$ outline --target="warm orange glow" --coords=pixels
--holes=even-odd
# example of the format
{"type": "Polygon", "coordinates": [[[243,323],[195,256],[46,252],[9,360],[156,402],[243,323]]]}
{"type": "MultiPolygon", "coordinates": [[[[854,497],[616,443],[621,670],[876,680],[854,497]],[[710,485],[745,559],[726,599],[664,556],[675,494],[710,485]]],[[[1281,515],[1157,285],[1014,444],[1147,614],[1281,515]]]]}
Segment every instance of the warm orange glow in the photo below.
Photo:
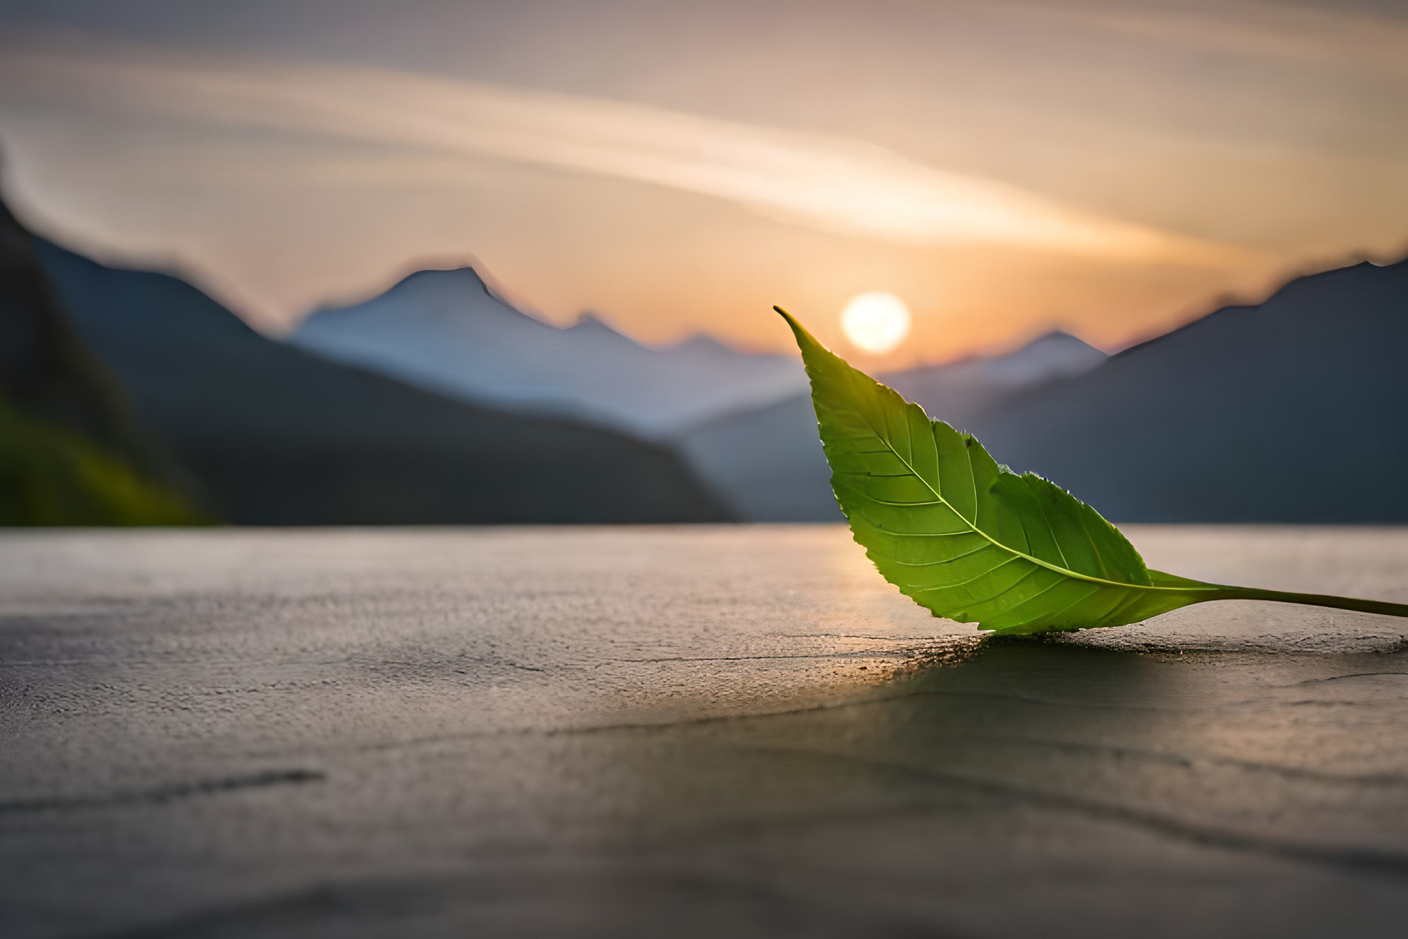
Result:
{"type": "Polygon", "coordinates": [[[1108,350],[1154,335],[1211,309],[1228,292],[1254,300],[1291,275],[1360,256],[1401,257],[1408,209],[1408,124],[1393,110],[1408,79],[1408,23],[1395,14],[1321,0],[1293,4],[957,3],[884,5],[840,0],[796,30],[777,30],[773,6],[691,5],[618,23],[590,15],[541,17],[537,4],[507,4],[490,31],[457,4],[433,4],[412,24],[397,4],[338,23],[365,51],[330,57],[315,43],[302,49],[273,14],[235,50],[211,35],[127,23],[118,36],[15,31],[0,13],[0,180],[7,202],[35,229],[107,261],[178,268],[268,332],[284,332],[310,309],[372,296],[415,267],[472,261],[518,306],[563,325],[588,308],[645,344],[672,343],[701,330],[749,350],[795,352],[771,305],[815,313],[818,338],[858,352],[836,316],[853,296],[878,286],[923,312],[883,366],[942,361],[1012,345],[1059,325],[1108,350]],[[428,45],[413,67],[379,44],[408,30],[428,45]],[[545,62],[526,85],[521,62],[545,62]]]}

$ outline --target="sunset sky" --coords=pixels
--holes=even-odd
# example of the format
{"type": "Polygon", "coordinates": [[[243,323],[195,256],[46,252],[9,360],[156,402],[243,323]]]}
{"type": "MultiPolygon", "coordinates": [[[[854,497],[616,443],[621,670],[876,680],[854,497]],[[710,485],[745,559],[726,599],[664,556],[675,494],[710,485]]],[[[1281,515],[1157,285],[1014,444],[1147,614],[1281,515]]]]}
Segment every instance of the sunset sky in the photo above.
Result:
{"type": "Polygon", "coordinates": [[[864,290],[895,293],[914,311],[914,332],[892,364],[998,347],[1058,324],[1108,349],[1190,318],[1230,290],[1256,295],[1287,274],[1365,253],[1387,259],[1408,251],[1408,3],[1364,0],[1084,0],[1032,2],[520,0],[496,3],[347,0],[0,0],[0,138],[6,196],[32,225],[106,258],[166,259],[266,330],[282,330],[315,305],[367,296],[425,260],[475,259],[513,301],[561,323],[590,308],[642,341],[668,341],[703,329],[752,348],[787,348],[791,339],[768,308],[781,302],[834,338],[845,301],[864,290]]]}

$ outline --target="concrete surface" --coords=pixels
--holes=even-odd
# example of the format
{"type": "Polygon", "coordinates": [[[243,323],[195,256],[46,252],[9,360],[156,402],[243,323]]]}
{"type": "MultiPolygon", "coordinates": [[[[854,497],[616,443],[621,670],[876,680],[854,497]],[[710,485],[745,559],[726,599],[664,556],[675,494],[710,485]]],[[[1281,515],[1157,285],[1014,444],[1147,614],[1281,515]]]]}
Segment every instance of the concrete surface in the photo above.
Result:
{"type": "MultiPolygon", "coordinates": [[[[841,527],[773,528],[0,534],[0,937],[448,936],[1237,936],[1402,935],[1408,903],[1408,621],[1255,603],[1205,604],[1140,625],[1051,641],[980,642],[972,629],[932,618],[880,580],[841,527]]],[[[1408,600],[1408,530],[1129,529],[1151,564],[1182,574],[1260,586],[1408,600]]]]}

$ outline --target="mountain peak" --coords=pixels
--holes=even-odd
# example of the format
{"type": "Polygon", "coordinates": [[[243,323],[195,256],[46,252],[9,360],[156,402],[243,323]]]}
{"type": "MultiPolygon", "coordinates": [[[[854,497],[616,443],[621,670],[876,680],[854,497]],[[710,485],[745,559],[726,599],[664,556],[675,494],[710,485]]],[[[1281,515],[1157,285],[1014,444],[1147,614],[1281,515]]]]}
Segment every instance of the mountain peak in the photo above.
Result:
{"type": "Polygon", "coordinates": [[[976,368],[991,379],[1016,384],[1025,384],[1048,380],[1057,376],[1078,374],[1095,367],[1107,358],[1107,354],[1064,330],[1054,330],[1043,334],[1008,352],[984,358],[969,360],[969,367],[976,368]]]}
{"type": "Polygon", "coordinates": [[[1103,357],[1105,353],[1076,336],[1062,329],[1055,329],[1040,335],[1031,340],[1009,354],[1013,354],[1028,350],[1043,349],[1062,349],[1078,353],[1086,349],[1103,357]]]}
{"type": "Polygon", "coordinates": [[[576,321],[568,327],[566,331],[576,336],[600,336],[629,343],[633,345],[640,345],[634,339],[615,328],[594,311],[587,310],[580,313],[576,321]]]}
{"type": "Polygon", "coordinates": [[[350,304],[318,307],[302,320],[293,335],[306,339],[315,332],[352,322],[379,322],[391,329],[395,324],[413,321],[430,322],[492,321],[502,323],[531,323],[537,328],[556,329],[542,321],[519,310],[496,293],[472,266],[462,265],[457,267],[421,269],[407,275],[380,294],[350,304]]]}
{"type": "Polygon", "coordinates": [[[440,289],[453,289],[457,290],[470,289],[488,291],[488,286],[479,273],[470,265],[462,265],[457,267],[421,269],[408,274],[386,291],[384,296],[408,290],[440,289]]]}
{"type": "Polygon", "coordinates": [[[576,320],[568,329],[588,329],[597,328],[614,332],[618,332],[606,322],[600,315],[593,311],[588,310],[579,313],[576,320]]]}
{"type": "Polygon", "coordinates": [[[726,356],[739,355],[740,351],[712,334],[704,332],[697,332],[677,342],[665,347],[669,351],[706,356],[726,356]]]}

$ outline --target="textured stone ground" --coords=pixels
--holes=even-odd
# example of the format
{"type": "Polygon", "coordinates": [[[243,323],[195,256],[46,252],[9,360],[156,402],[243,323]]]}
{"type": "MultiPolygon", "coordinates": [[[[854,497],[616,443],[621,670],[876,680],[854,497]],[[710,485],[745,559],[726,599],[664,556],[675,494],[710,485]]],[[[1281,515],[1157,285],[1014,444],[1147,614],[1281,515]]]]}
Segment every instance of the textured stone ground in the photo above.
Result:
{"type": "MultiPolygon", "coordinates": [[[[0,534],[0,936],[51,936],[963,936],[1402,935],[1408,903],[1408,621],[1255,603],[1206,604],[1139,625],[1052,641],[980,643],[974,630],[930,617],[881,581],[841,527],[772,528],[0,534]]],[[[1253,585],[1408,600],[1408,530],[1174,529],[1129,529],[1152,565],[1187,575],[1253,585]]]]}

